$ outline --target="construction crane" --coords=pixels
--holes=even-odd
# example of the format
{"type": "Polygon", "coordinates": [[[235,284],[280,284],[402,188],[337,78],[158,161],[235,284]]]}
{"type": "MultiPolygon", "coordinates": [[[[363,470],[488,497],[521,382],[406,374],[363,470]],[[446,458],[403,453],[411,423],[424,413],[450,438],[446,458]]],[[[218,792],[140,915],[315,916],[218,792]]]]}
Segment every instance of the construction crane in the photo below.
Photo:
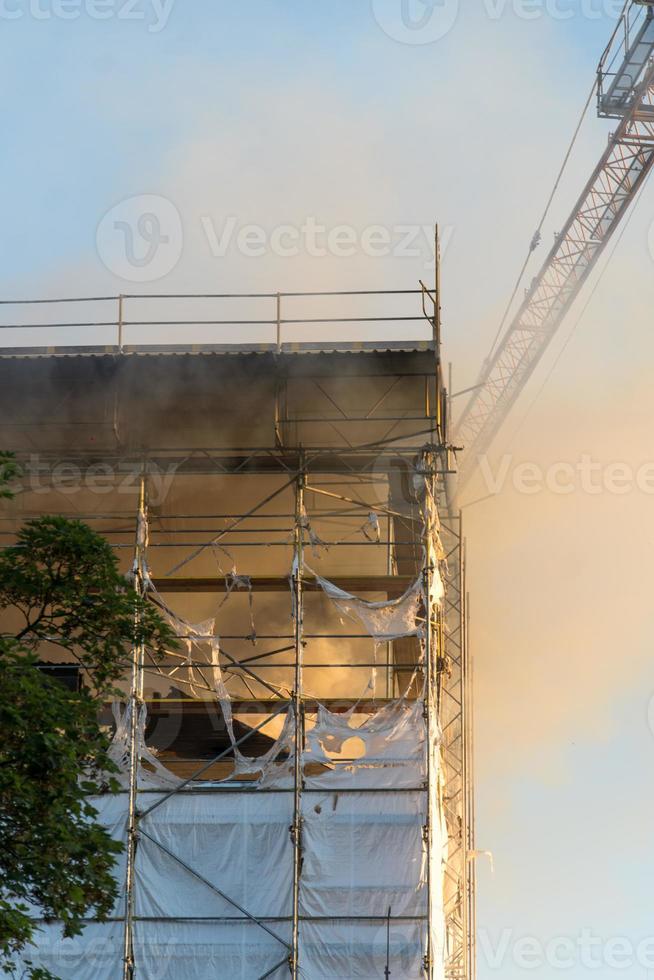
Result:
{"type": "MultiPolygon", "coordinates": [[[[459,489],[463,486],[488,448],[548,346],[654,165],[654,0],[627,0],[618,24],[598,66],[596,87],[599,117],[618,119],[620,124],[610,136],[607,147],[540,270],[531,283],[520,306],[501,339],[488,356],[456,428],[456,442],[463,447],[459,468],[459,489]]],[[[540,240],[540,228],[531,240],[530,253],[535,250],[540,240]]]]}

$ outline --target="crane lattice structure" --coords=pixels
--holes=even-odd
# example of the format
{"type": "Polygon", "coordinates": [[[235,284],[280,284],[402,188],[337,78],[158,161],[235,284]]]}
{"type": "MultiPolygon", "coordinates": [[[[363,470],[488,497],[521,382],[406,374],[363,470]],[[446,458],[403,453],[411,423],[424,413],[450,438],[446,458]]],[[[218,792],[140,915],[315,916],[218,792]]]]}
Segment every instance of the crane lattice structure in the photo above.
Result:
{"type": "Polygon", "coordinates": [[[458,423],[455,439],[465,448],[460,467],[459,487],[469,478],[480,456],[486,451],[530,377],[654,165],[654,0],[628,0],[619,24],[601,60],[598,71],[598,112],[601,117],[620,119],[619,127],[610,135],[608,145],[537,276],[532,281],[524,299],[496,350],[486,359],[478,381],[458,423]]]}

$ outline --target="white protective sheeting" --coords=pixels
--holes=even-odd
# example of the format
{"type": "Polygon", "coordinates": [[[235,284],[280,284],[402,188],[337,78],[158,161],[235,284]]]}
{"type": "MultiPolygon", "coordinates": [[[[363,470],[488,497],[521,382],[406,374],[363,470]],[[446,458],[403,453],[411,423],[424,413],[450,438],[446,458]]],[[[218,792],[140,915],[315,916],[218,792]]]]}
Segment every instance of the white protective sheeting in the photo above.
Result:
{"type": "MultiPolygon", "coordinates": [[[[246,757],[234,746],[234,752],[236,762],[234,775],[249,774],[259,774],[258,784],[260,787],[277,788],[292,786],[295,761],[295,750],[294,739],[295,735],[294,710],[289,705],[281,732],[271,748],[263,755],[259,757],[246,757]]],[[[230,736],[234,745],[233,728],[230,728],[230,736]]]]}
{"type": "MultiPolygon", "coordinates": [[[[288,977],[293,899],[293,844],[290,832],[294,814],[295,715],[289,705],[280,735],[265,756],[251,759],[236,748],[231,701],[223,675],[214,619],[193,625],[177,616],[157,594],[157,603],[186,646],[187,688],[192,696],[219,700],[234,751],[235,769],[226,786],[182,788],[182,781],[167,770],[145,744],[145,708],[139,711],[137,728],[139,829],[135,869],[134,951],[137,980],[215,980],[216,976],[252,980],[288,977]],[[235,775],[258,775],[247,787],[233,793],[235,775]],[[193,668],[190,663],[205,660],[207,667],[193,668]]],[[[355,710],[340,715],[319,704],[314,726],[306,725],[301,802],[302,830],[299,969],[302,980],[379,980],[387,965],[387,920],[390,908],[390,975],[405,980],[424,977],[424,960],[430,935],[435,980],[444,978],[444,860],[448,843],[443,811],[439,731],[433,719],[429,746],[424,701],[399,699],[357,724],[355,710]],[[432,814],[430,861],[425,834],[429,808],[432,814]],[[427,788],[428,757],[431,765],[431,796],[427,788]]],[[[350,594],[316,574],[318,584],[342,615],[361,624],[377,643],[416,635],[424,648],[425,613],[442,602],[444,592],[440,569],[444,558],[436,509],[427,489],[424,508],[425,562],[431,571],[428,597],[423,573],[400,598],[372,603],[350,594]]],[[[65,980],[122,980],[123,921],[90,925],[80,938],[62,941],[60,927],[46,926],[33,961],[65,980]]],[[[116,839],[126,840],[128,793],[95,800],[100,817],[116,839]]],[[[119,781],[128,786],[130,709],[114,707],[116,730],[111,753],[121,770],[119,781]]],[[[115,868],[121,886],[125,879],[125,854],[115,868]]],[[[232,588],[251,588],[234,573],[232,588]]],[[[115,916],[125,916],[124,897],[115,908],[115,916]]],[[[145,567],[143,578],[153,588],[145,567]]]]}
{"type": "MultiPolygon", "coordinates": [[[[289,976],[287,946],[254,923],[174,922],[137,920],[134,925],[134,953],[138,980],[215,980],[220,977],[242,980],[255,980],[272,970],[271,980],[280,980],[289,976]]],[[[61,980],[122,980],[124,928],[122,921],[104,924],[89,923],[81,936],[64,939],[59,926],[44,926],[39,935],[39,948],[27,954],[33,966],[48,969],[61,980]]],[[[272,927],[286,943],[290,943],[290,929],[287,923],[277,923],[272,927]]]]}
{"type": "Polygon", "coordinates": [[[399,701],[386,706],[360,726],[353,725],[351,715],[334,715],[321,706],[315,727],[307,733],[308,759],[314,750],[335,754],[347,749],[351,739],[357,739],[364,754],[346,764],[334,762],[333,770],[306,777],[307,789],[322,788],[323,793],[307,792],[302,797],[304,860],[300,892],[301,914],[324,919],[301,925],[302,972],[311,980],[330,977],[383,977],[386,964],[386,924],[381,921],[391,908],[390,973],[405,978],[422,977],[427,943],[427,913],[431,907],[432,921],[431,935],[435,980],[443,980],[444,915],[443,910],[443,872],[447,835],[442,816],[442,802],[438,791],[440,766],[440,737],[436,732],[431,749],[434,782],[431,875],[431,898],[428,902],[428,855],[423,830],[427,823],[427,743],[423,701],[399,701]],[[375,917],[375,923],[353,922],[354,917],[375,917]],[[388,791],[356,793],[356,789],[382,789],[388,791]]]}
{"type": "MultiPolygon", "coordinates": [[[[136,977],[140,980],[230,980],[255,980],[266,975],[272,980],[281,980],[289,976],[287,947],[253,923],[236,923],[192,922],[175,923],[173,927],[168,923],[136,921],[135,930],[135,958],[138,965],[136,977]]],[[[276,923],[273,927],[280,937],[290,944],[290,928],[288,924],[276,923]]]]}
{"type": "MultiPolygon", "coordinates": [[[[383,977],[386,962],[386,917],[390,907],[390,975],[418,979],[427,945],[427,851],[424,838],[428,799],[425,789],[427,751],[423,701],[401,701],[388,705],[356,727],[352,714],[336,715],[320,707],[315,726],[307,732],[306,763],[330,758],[331,769],[306,777],[301,799],[303,826],[303,863],[300,884],[300,964],[303,980],[383,977]],[[352,737],[360,739],[364,754],[344,764],[336,759],[352,737]]],[[[234,792],[217,787],[212,791],[148,792],[139,797],[140,829],[136,855],[134,949],[139,980],[213,980],[217,975],[253,980],[265,976],[285,978],[291,929],[293,849],[289,831],[293,817],[293,792],[258,792],[256,787],[234,792]]],[[[93,926],[70,944],[63,960],[60,933],[47,929],[36,962],[51,969],[64,980],[120,980],[122,973],[122,922],[93,926]]],[[[438,780],[439,748],[437,737],[431,750],[434,769],[434,808],[431,912],[436,980],[443,979],[442,857],[446,842],[438,780]]],[[[95,801],[102,820],[117,838],[125,840],[128,793],[95,801]]],[[[119,880],[124,881],[124,857],[118,869],[119,880]]]]}
{"type": "Polygon", "coordinates": [[[23,960],[30,960],[33,968],[40,967],[48,970],[60,980],[122,980],[123,960],[124,925],[120,920],[106,923],[89,923],[81,935],[68,938],[63,937],[60,924],[40,925],[35,948],[27,948],[23,960]]]}
{"type": "MultiPolygon", "coordinates": [[[[123,944],[123,924],[120,920],[102,923],[89,922],[80,936],[65,938],[60,923],[47,924],[41,919],[42,911],[33,905],[28,910],[38,923],[34,946],[28,946],[22,957],[23,965],[48,970],[61,980],[122,980],[123,944]]],[[[97,812],[97,818],[109,832],[112,838],[125,844],[127,837],[127,813],[126,794],[89,798],[97,812]]],[[[125,881],[126,852],[122,851],[117,857],[114,873],[116,880],[121,883],[125,881]]],[[[119,919],[125,915],[125,896],[121,889],[111,913],[111,919],[119,919]]],[[[19,971],[15,976],[22,977],[27,975],[19,971]]]]}
{"type": "Polygon", "coordinates": [[[434,968],[433,975],[435,980],[445,980],[446,949],[445,914],[446,869],[450,844],[443,800],[444,781],[440,758],[439,748],[435,745],[432,749],[433,782],[431,790],[432,812],[431,883],[429,909],[429,920],[431,928],[431,945],[434,968]]]}
{"type": "MultiPolygon", "coordinates": [[[[234,902],[256,917],[275,917],[288,915],[291,907],[293,853],[289,830],[293,812],[292,793],[275,793],[258,796],[255,792],[221,794],[211,793],[177,794],[167,799],[141,821],[142,831],[153,839],[143,836],[138,847],[136,905],[138,915],[170,918],[201,916],[242,916],[234,902]],[[228,897],[222,897],[162,850],[159,843],[228,897]]],[[[158,799],[148,797],[148,805],[158,799]]]]}
{"type": "Polygon", "coordinates": [[[301,884],[301,912],[311,916],[385,916],[390,906],[394,915],[426,915],[426,856],[422,833],[426,817],[426,798],[424,793],[343,793],[336,790],[328,793],[307,793],[303,798],[304,862],[301,884]]]}
{"type": "MultiPolygon", "coordinates": [[[[175,789],[183,782],[163,765],[146,745],[145,732],[147,713],[146,705],[142,705],[139,711],[137,722],[136,739],[139,762],[137,777],[137,785],[140,790],[153,788],[164,789],[175,789]]],[[[111,706],[116,728],[108,754],[119,770],[114,776],[123,788],[129,788],[130,772],[130,734],[132,711],[131,702],[124,706],[116,703],[111,706]]]]}
{"type": "Polygon", "coordinates": [[[308,569],[315,577],[318,584],[332,601],[341,614],[352,620],[360,622],[375,640],[381,642],[422,633],[422,627],[419,616],[423,593],[422,578],[418,578],[403,595],[396,599],[371,602],[355,596],[343,590],[328,580],[308,569]]]}
{"type": "MultiPolygon", "coordinates": [[[[104,825],[113,839],[126,845],[128,828],[127,793],[122,793],[117,795],[108,795],[91,798],[90,802],[98,813],[97,820],[104,825]]],[[[120,883],[124,882],[126,871],[126,850],[123,850],[116,858],[113,874],[120,883]]],[[[113,916],[123,916],[125,909],[125,898],[121,891],[118,896],[113,912],[113,916]]]]}
{"type": "Polygon", "coordinates": [[[346,742],[352,738],[363,744],[364,754],[351,763],[338,766],[331,771],[307,777],[307,786],[327,788],[418,788],[424,783],[426,776],[424,708],[421,701],[400,700],[387,705],[361,725],[351,725],[351,714],[342,715],[331,713],[323,705],[319,706],[316,726],[307,732],[308,759],[319,759],[330,753],[339,753],[346,742]]]}
{"type": "MultiPolygon", "coordinates": [[[[300,947],[302,951],[301,976],[310,980],[351,980],[379,980],[383,978],[386,965],[387,927],[385,922],[363,923],[342,921],[327,923],[302,923],[300,930],[300,947]]],[[[391,977],[401,980],[423,980],[424,934],[423,924],[410,922],[391,922],[389,967],[391,977]]]]}

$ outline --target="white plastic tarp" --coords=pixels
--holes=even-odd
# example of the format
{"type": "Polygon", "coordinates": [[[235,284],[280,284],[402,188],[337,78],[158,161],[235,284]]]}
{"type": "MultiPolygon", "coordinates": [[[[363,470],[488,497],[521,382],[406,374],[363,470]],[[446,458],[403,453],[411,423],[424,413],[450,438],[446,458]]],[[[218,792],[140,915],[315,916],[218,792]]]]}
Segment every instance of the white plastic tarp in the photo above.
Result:
{"type": "Polygon", "coordinates": [[[315,576],[318,584],[342,615],[361,623],[369,634],[377,641],[386,641],[417,634],[421,632],[419,613],[422,600],[422,578],[418,578],[399,599],[372,601],[364,600],[345,591],[330,581],[312,572],[315,576]]]}
{"type": "MultiPolygon", "coordinates": [[[[303,980],[382,977],[386,962],[386,914],[391,908],[390,973],[406,978],[420,977],[427,939],[427,853],[422,830],[427,818],[425,727],[422,702],[401,701],[387,706],[358,726],[351,715],[335,715],[322,708],[307,741],[319,756],[336,756],[351,736],[360,738],[365,750],[362,757],[307,778],[302,798],[303,864],[300,882],[300,955],[303,980]],[[361,785],[381,792],[357,792],[361,785]]],[[[292,792],[259,793],[257,789],[197,791],[168,795],[149,792],[138,797],[141,812],[160,800],[161,804],[142,817],[136,861],[134,948],[139,980],[212,980],[219,975],[255,980],[272,970],[271,977],[286,977],[292,898],[293,847],[289,831],[294,813],[292,792]],[[271,932],[244,916],[243,909],[264,923],[271,932]]],[[[64,980],[122,980],[122,923],[93,925],[67,947],[66,957],[56,927],[47,928],[35,963],[50,968],[64,980]]],[[[437,980],[442,979],[442,856],[446,841],[438,790],[434,791],[432,886],[433,945],[437,980]]],[[[124,840],[129,796],[125,792],[97,801],[102,820],[124,840]]],[[[124,856],[117,871],[122,884],[125,869],[124,856]]],[[[435,741],[432,762],[438,767],[439,751],[435,741]]]]}
{"type": "MultiPolygon", "coordinates": [[[[341,921],[328,923],[314,923],[302,922],[300,930],[300,947],[302,951],[301,975],[309,980],[343,980],[353,978],[357,980],[379,980],[383,978],[387,960],[387,926],[385,922],[364,923],[341,921]]],[[[424,980],[423,960],[424,956],[424,925],[412,922],[391,922],[389,967],[391,977],[400,980],[424,980]]]]}
{"type": "Polygon", "coordinates": [[[66,938],[62,936],[61,925],[40,925],[35,947],[26,949],[24,959],[30,961],[33,968],[40,967],[48,970],[60,980],[122,980],[124,929],[123,921],[114,921],[106,923],[89,922],[80,936],[66,938]]]}
{"type": "MultiPolygon", "coordinates": [[[[142,829],[187,865],[256,917],[288,915],[291,907],[293,851],[289,832],[293,811],[293,794],[281,792],[258,796],[255,792],[217,794],[213,793],[176,794],[154,809],[141,822],[142,829]]],[[[137,854],[137,877],[136,906],[138,915],[169,917],[218,916],[237,917],[242,914],[235,905],[223,898],[169,856],[153,841],[142,835],[137,854]]]]}
{"type": "MultiPolygon", "coordinates": [[[[163,765],[146,744],[145,733],[147,714],[146,705],[139,709],[136,728],[136,743],[139,761],[137,773],[137,783],[139,791],[154,788],[163,789],[176,789],[183,782],[163,765]]],[[[124,789],[128,789],[130,780],[130,741],[132,706],[130,701],[125,707],[117,703],[113,704],[112,709],[115,725],[115,731],[108,754],[118,768],[118,773],[111,774],[124,789]]]]}
{"type": "Polygon", "coordinates": [[[426,770],[424,709],[421,701],[400,700],[387,705],[361,725],[353,724],[349,715],[333,714],[323,706],[319,706],[316,725],[307,732],[308,758],[319,758],[322,754],[340,751],[351,738],[363,744],[364,754],[353,762],[316,775],[307,776],[307,786],[327,788],[418,788],[425,782],[426,770]]]}
{"type": "MultiPolygon", "coordinates": [[[[254,923],[187,922],[171,924],[164,922],[149,922],[137,921],[135,928],[135,960],[139,964],[136,976],[140,980],[245,980],[258,980],[280,963],[279,969],[269,973],[270,980],[280,980],[289,976],[287,948],[254,923]]],[[[276,930],[290,945],[290,927],[284,923],[275,925],[276,930]]],[[[120,980],[117,975],[110,980],[120,980]]]]}
{"type": "Polygon", "coordinates": [[[303,798],[303,844],[304,860],[301,883],[301,908],[303,913],[312,916],[385,916],[390,905],[393,915],[426,915],[425,873],[426,867],[422,828],[426,818],[426,799],[424,793],[344,793],[337,790],[327,793],[306,793],[303,798]]]}

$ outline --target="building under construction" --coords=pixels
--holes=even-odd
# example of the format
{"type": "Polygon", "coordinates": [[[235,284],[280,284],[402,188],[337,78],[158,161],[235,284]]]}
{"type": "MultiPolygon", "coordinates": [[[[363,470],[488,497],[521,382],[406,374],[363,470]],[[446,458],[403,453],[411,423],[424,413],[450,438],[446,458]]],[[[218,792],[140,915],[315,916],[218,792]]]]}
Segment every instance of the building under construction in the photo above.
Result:
{"type": "Polygon", "coordinates": [[[63,940],[57,924],[43,924],[33,961],[67,980],[235,978],[474,978],[474,837],[470,724],[470,675],[466,639],[465,568],[461,522],[448,493],[454,459],[448,436],[448,399],[441,375],[438,301],[426,287],[404,293],[410,315],[387,319],[420,321],[424,340],[348,343],[282,342],[281,297],[275,297],[275,343],[161,347],[128,345],[125,298],[117,299],[116,342],[98,347],[4,348],[0,364],[0,446],[16,452],[24,471],[22,491],[2,508],[2,540],[8,543],[26,517],[54,512],[80,518],[108,537],[132,586],[150,598],[179,635],[179,646],[157,661],[147,648],[135,648],[123,700],[104,707],[122,792],[94,799],[102,820],[126,846],[116,871],[125,888],[109,922],[89,922],[80,938],[63,940]]]}

